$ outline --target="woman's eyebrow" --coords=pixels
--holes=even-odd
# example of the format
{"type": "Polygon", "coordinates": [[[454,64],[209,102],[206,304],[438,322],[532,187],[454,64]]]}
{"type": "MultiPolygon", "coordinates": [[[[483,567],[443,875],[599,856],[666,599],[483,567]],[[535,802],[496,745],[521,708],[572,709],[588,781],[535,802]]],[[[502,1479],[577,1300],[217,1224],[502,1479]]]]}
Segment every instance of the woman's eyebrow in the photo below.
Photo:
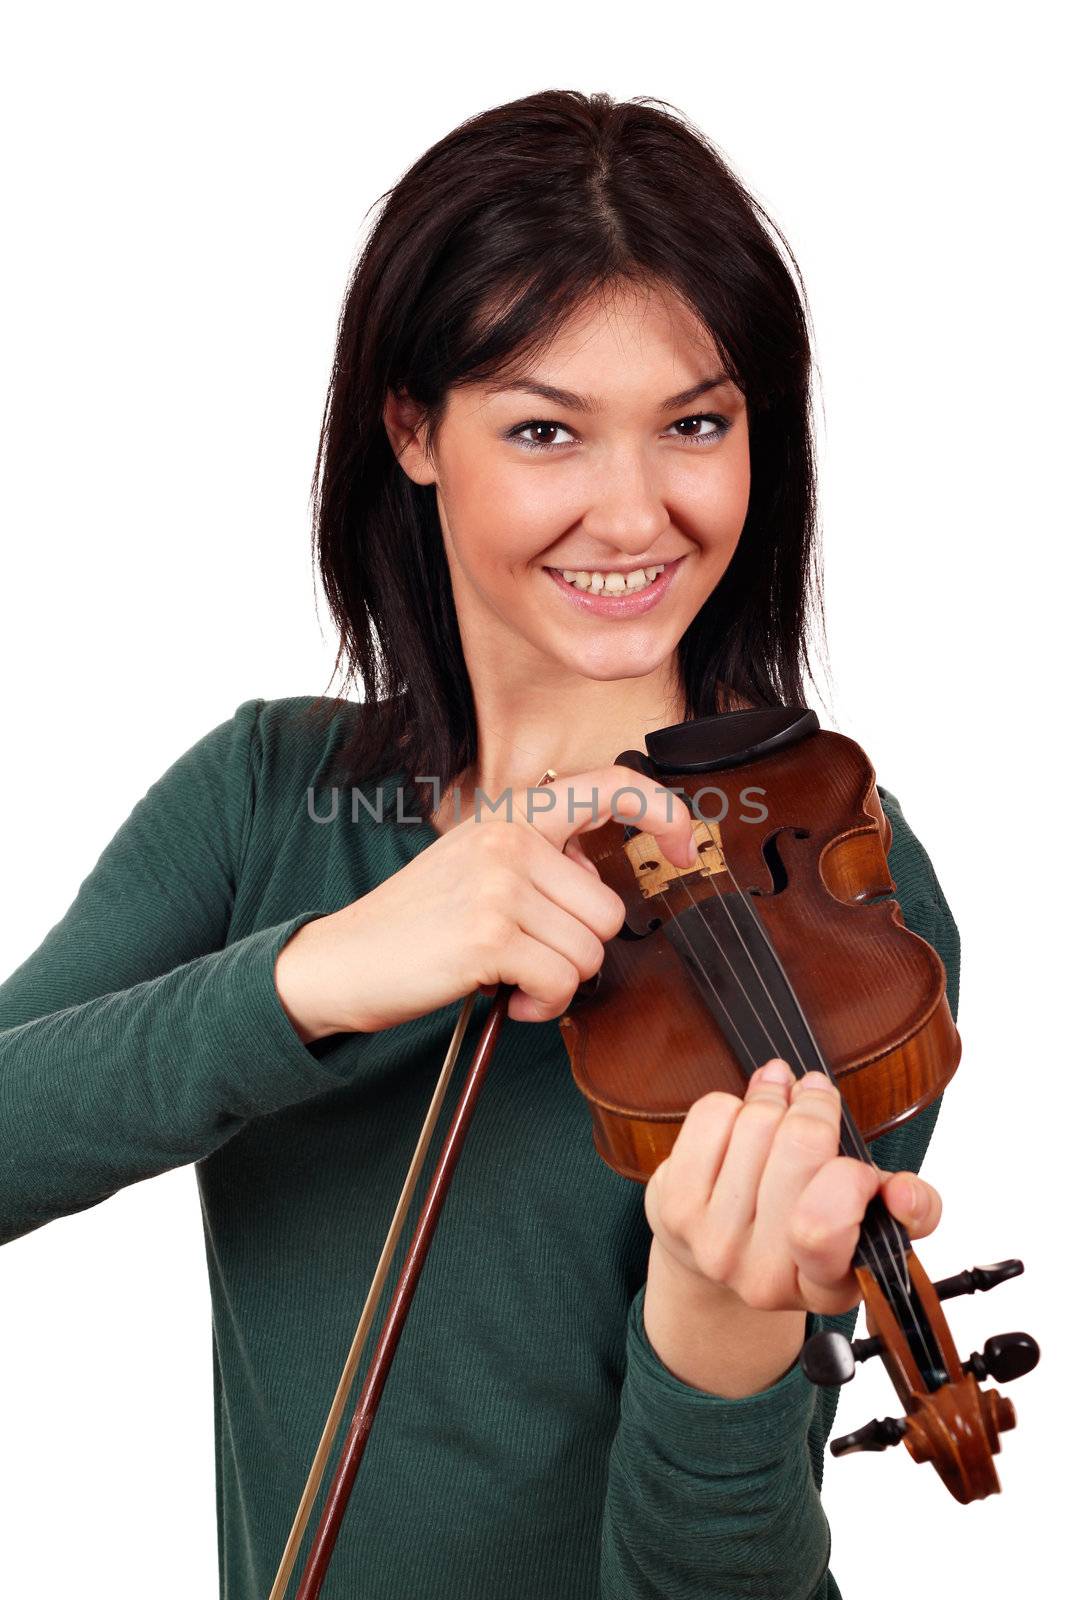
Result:
{"type": "MultiPolygon", "coordinates": [[[[603,403],[595,397],[584,397],[564,389],[526,379],[498,380],[489,379],[485,387],[494,395],[513,392],[534,394],[555,404],[581,413],[594,414],[603,410],[603,403]]],[[[730,383],[730,379],[724,372],[716,376],[703,379],[691,387],[664,400],[660,409],[664,411],[676,409],[685,406],[711,390],[730,383]]]]}

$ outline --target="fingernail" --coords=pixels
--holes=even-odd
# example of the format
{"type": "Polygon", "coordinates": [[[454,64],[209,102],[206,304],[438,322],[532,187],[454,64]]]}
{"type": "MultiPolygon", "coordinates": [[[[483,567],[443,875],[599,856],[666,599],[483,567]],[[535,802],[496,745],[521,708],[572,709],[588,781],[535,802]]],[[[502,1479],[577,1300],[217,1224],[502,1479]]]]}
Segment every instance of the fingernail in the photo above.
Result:
{"type": "Polygon", "coordinates": [[[917,1214],[919,1207],[919,1197],[916,1185],[910,1180],[906,1180],[905,1186],[906,1198],[906,1206],[909,1213],[913,1215],[917,1214]]]}
{"type": "Polygon", "coordinates": [[[799,1090],[812,1090],[825,1092],[832,1091],[835,1087],[830,1077],[818,1070],[805,1073],[800,1079],[797,1086],[799,1090]]]}
{"type": "Polygon", "coordinates": [[[779,1059],[773,1059],[765,1064],[760,1070],[760,1078],[762,1082],[784,1085],[793,1080],[793,1072],[785,1062],[779,1059]]]}

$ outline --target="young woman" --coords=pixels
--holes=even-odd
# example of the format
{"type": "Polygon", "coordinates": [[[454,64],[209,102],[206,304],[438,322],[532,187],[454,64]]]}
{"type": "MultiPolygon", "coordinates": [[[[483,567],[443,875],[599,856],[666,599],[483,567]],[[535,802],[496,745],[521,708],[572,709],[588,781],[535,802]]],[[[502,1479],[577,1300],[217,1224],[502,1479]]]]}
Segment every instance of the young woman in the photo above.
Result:
{"type": "MultiPolygon", "coordinates": [[[[660,104],[551,90],[467,121],[419,160],[388,195],[347,291],[317,468],[316,548],[348,675],[363,699],[248,700],[177,760],[138,803],[43,943],[0,987],[0,1079],[5,1087],[0,1212],[5,1239],[99,1202],[127,1183],[196,1161],[213,1298],[220,1578],[229,1600],[266,1596],[461,999],[477,990],[476,1027],[501,982],[517,988],[397,1358],[326,1585],[329,1594],[558,1600],[836,1595],[818,1486],[837,1392],[813,1389],[795,1362],[806,1332],[828,1316],[851,1328],[858,1291],[849,1267],[861,1214],[879,1184],[891,1211],[919,1238],[938,1223],[938,1194],[917,1176],[937,1107],[876,1143],[877,1172],[839,1156],[837,1091],[768,1061],[742,1098],[714,1093],[693,1104],[672,1153],[643,1190],[598,1159],[556,1021],[622,924],[622,903],[584,856],[577,837],[607,820],[617,789],[645,790],[644,825],[678,867],[688,863],[689,821],[650,781],[613,763],[654,729],[730,708],[803,702],[815,576],[809,334],[800,276],[765,215],[700,134],[660,104]],[[525,804],[548,768],[575,807],[525,804]]],[[[956,1006],[958,935],[928,859],[890,793],[880,791],[894,830],[890,864],[906,923],[940,951],[956,1006]]]]}

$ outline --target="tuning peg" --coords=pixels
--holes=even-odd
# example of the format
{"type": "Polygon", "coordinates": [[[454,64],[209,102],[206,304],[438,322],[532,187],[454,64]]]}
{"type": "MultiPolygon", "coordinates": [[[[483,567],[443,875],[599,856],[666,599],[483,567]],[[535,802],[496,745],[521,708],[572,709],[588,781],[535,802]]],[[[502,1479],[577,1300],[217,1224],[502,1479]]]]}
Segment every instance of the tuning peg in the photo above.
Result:
{"type": "Polygon", "coordinates": [[[940,1281],[934,1283],[933,1288],[938,1297],[942,1301],[961,1295],[988,1291],[1003,1282],[1024,1272],[1024,1263],[1017,1259],[1010,1259],[986,1267],[976,1267],[940,1281]]]}
{"type": "Polygon", "coordinates": [[[830,1442],[830,1452],[835,1457],[860,1451],[881,1451],[897,1443],[903,1438],[907,1428],[906,1418],[885,1418],[873,1420],[855,1432],[840,1437],[830,1442]]]}
{"type": "Polygon", "coordinates": [[[973,1352],[969,1361],[963,1363],[963,1370],[972,1373],[980,1381],[991,1375],[996,1382],[1007,1382],[1026,1374],[1036,1366],[1040,1358],[1040,1350],[1035,1340],[1025,1332],[1013,1332],[990,1337],[986,1342],[981,1353],[973,1352]]]}
{"type": "Polygon", "coordinates": [[[860,1339],[850,1343],[846,1336],[838,1330],[823,1330],[809,1337],[802,1349],[800,1357],[801,1369],[811,1382],[820,1386],[835,1386],[850,1381],[854,1375],[857,1364],[880,1352],[883,1346],[879,1338],[860,1339]]]}

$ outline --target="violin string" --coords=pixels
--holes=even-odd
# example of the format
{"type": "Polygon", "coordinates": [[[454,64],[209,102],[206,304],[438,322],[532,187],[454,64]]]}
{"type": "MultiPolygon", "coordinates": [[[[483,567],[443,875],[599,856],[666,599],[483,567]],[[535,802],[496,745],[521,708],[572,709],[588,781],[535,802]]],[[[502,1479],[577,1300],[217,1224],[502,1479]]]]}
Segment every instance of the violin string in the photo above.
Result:
{"type": "MultiPolygon", "coordinates": [[[[901,1296],[901,1305],[931,1370],[936,1370],[938,1365],[927,1339],[923,1323],[916,1314],[906,1256],[906,1246],[900,1225],[883,1204],[875,1209],[872,1232],[886,1253],[888,1264],[893,1268],[901,1296]]],[[[833,1081],[828,1066],[762,919],[740,886],[720,843],[720,859],[739,900],[745,904],[750,920],[768,952],[806,1028],[820,1068],[833,1081]]],[[[715,880],[717,874],[709,873],[709,877],[737,938],[745,951],[769,1001],[795,1050],[795,1041],[731,912],[729,900],[715,880]]],[[[849,1149],[870,1166],[874,1163],[851,1118],[847,1106],[842,1104],[842,1113],[848,1138],[843,1143],[847,1154],[849,1149]]],[[[895,1298],[882,1274],[877,1256],[872,1257],[861,1234],[858,1253],[890,1299],[895,1298]]],[[[683,878],[683,887],[698,917],[714,940],[714,931],[683,878]]]]}
{"type": "MultiPolygon", "coordinates": [[[[752,902],[751,896],[742,891],[724,851],[720,845],[720,857],[740,902],[744,904],[759,936],[767,948],[800,1015],[804,1020],[821,1069],[833,1082],[833,1077],[814,1032],[807,1021],[788,975],[785,971],[764,923],[752,902]]],[[[896,1270],[901,1292],[910,1299],[912,1287],[907,1261],[907,1246],[899,1223],[886,1208],[884,1216],[879,1212],[877,1219],[881,1241],[888,1246],[889,1256],[896,1270]],[[886,1233],[887,1222],[892,1238],[886,1233]]],[[[848,1153],[870,1165],[875,1164],[844,1103],[842,1107],[847,1140],[848,1153]]],[[[728,915],[733,923],[728,900],[713,882],[728,915]]],[[[758,975],[759,969],[753,960],[758,975]]]]}
{"type": "MultiPolygon", "coordinates": [[[[896,1254],[893,1242],[887,1238],[884,1229],[884,1221],[880,1214],[876,1214],[875,1220],[882,1242],[887,1248],[887,1255],[896,1272],[903,1299],[902,1310],[905,1310],[916,1338],[922,1346],[925,1356],[933,1369],[937,1366],[922,1326],[915,1317],[910,1295],[910,1276],[907,1272],[906,1261],[901,1261],[896,1254]]],[[[713,929],[686,884],[681,880],[696,913],[734,976],[743,997],[748,1004],[776,1053],[781,1054],[743,983],[725,952],[713,929]]],[[[715,994],[726,1016],[736,1030],[721,994],[717,989],[687,934],[681,921],[675,917],[673,921],[684,939],[693,961],[700,971],[711,992],[715,994]]],[[[739,940],[748,957],[787,1036],[796,1049],[789,1029],[765,983],[739,929],[733,924],[739,940]]],[[[881,1282],[890,1299],[896,1298],[886,1286],[876,1258],[872,1258],[863,1248],[861,1239],[859,1253],[877,1280],[881,1282]]],[[[666,902],[665,890],[652,891],[666,902]]],[[[725,898],[715,884],[715,890],[725,903],[725,898]]],[[[886,1216],[895,1226],[895,1221],[887,1211],[886,1216]]],[[[813,1045],[818,1053],[817,1042],[812,1038],[813,1045]]],[[[822,1068],[830,1076],[827,1070],[824,1063],[822,1068]]],[[[751,1051],[746,1051],[752,1061],[751,1051]]],[[[730,917],[728,905],[725,910],[730,917]]]]}
{"type": "MultiPolygon", "coordinates": [[[[779,1055],[783,1053],[767,1027],[759,1010],[721,944],[700,905],[692,894],[687,883],[682,879],[682,885],[697,916],[707,931],[730,970],[740,991],[765,1035],[772,1050],[779,1055]]],[[[714,881],[715,874],[710,874],[715,891],[718,895],[739,942],[746,954],[769,1003],[775,1014],[798,1062],[802,1059],[794,1037],[773,996],[730,910],[728,901],[714,881]]],[[[725,1014],[730,1015],[720,993],[716,989],[704,965],[700,960],[679,919],[674,919],[690,951],[692,958],[699,967],[708,985],[717,996],[725,1014]]],[[[901,1291],[906,1294],[910,1291],[910,1280],[907,1275],[906,1262],[899,1261],[890,1243],[889,1256],[896,1271],[901,1291]]],[[[809,1028],[809,1035],[822,1072],[833,1081],[820,1049],[809,1028]]],[[[787,984],[799,1011],[804,1015],[783,971],[783,979],[787,984]]],[[[737,888],[736,881],[722,855],[724,866],[737,888]]],[[[863,1155],[858,1157],[873,1165],[864,1146],[863,1155]]],[[[753,909],[749,908],[761,931],[766,936],[753,909]]],[[[882,1237],[885,1244],[886,1238],[883,1231],[882,1237]]],[[[656,891],[662,895],[665,891],[656,891]]],[[[850,1136],[849,1143],[853,1143],[850,1136]]]]}
{"type": "MultiPolygon", "coordinates": [[[[833,1077],[814,1033],[807,1021],[792,984],[782,965],[763,921],[752,902],[751,896],[743,892],[720,844],[720,859],[739,900],[745,907],[759,937],[767,949],[800,1016],[804,1021],[821,1071],[833,1082],[833,1077]]],[[[893,1235],[892,1241],[887,1238],[885,1219],[878,1218],[882,1241],[889,1244],[890,1257],[897,1271],[901,1292],[911,1294],[911,1283],[906,1260],[906,1247],[898,1221],[886,1212],[893,1235]]],[[[770,992],[755,960],[751,955],[731,912],[728,897],[723,894],[715,880],[716,874],[710,872],[709,877],[736,935],[749,956],[758,978],[795,1051],[796,1044],[770,992]]],[[[869,1165],[875,1165],[868,1149],[843,1105],[846,1152],[869,1165]]],[[[700,919],[709,926],[684,879],[683,886],[700,919]]]]}
{"type": "MultiPolygon", "coordinates": [[[[922,1326],[915,1316],[911,1295],[911,1285],[899,1225],[886,1208],[880,1208],[874,1219],[878,1235],[896,1275],[913,1330],[932,1368],[938,1367],[922,1326]],[[885,1230],[887,1219],[893,1231],[893,1236],[885,1230]]],[[[672,881],[680,881],[693,909],[731,972],[738,987],[773,1050],[779,1053],[767,1025],[684,877],[672,881]]],[[[733,929],[798,1060],[800,1055],[790,1030],[770,991],[748,944],[730,910],[728,900],[715,880],[716,874],[709,871],[708,876],[733,929]]],[[[721,847],[718,846],[723,867],[739,896],[748,907],[750,918],[775,963],[801,1017],[803,1011],[762,922],[742,891],[721,847]]],[[[729,1020],[729,1011],[679,918],[672,916],[672,920],[684,939],[692,959],[729,1020]]],[[[809,1024],[808,1031],[822,1071],[833,1080],[809,1024]]],[[[876,1278],[883,1281],[877,1258],[870,1258],[866,1263],[876,1278]]],[[[874,1165],[865,1145],[861,1141],[859,1157],[874,1165]]],[[[666,887],[652,892],[667,907],[666,887]]],[[[730,1018],[734,1033],[739,1032],[730,1018]]],[[[746,1048],[746,1053],[752,1061],[751,1051],[746,1048]]],[[[850,1134],[849,1144],[856,1148],[850,1134]]]]}
{"type": "MultiPolygon", "coordinates": [[[[805,1018],[794,989],[780,962],[763,922],[740,886],[720,845],[720,858],[739,898],[747,907],[750,920],[767,949],[806,1027],[819,1069],[833,1082],[832,1077],[818,1042],[805,1018]]],[[[874,1217],[877,1233],[897,1278],[898,1287],[905,1298],[910,1297],[911,1285],[898,1224],[887,1211],[883,1218],[880,1207],[874,1217]],[[892,1238],[886,1231],[887,1219],[895,1231],[892,1238]]],[[[709,877],[737,938],[748,956],[766,997],[777,1017],[799,1061],[801,1057],[794,1038],[730,909],[729,897],[722,893],[713,873],[709,877]]],[[[842,1142],[846,1150],[873,1167],[873,1161],[853,1125],[845,1105],[842,1109],[846,1138],[842,1142]]],[[[684,879],[683,887],[698,917],[714,939],[714,932],[684,879]]],[[[926,1356],[932,1355],[923,1338],[926,1356]]],[[[916,1324],[916,1331],[922,1339],[922,1329],[916,1324]]]]}
{"type": "MultiPolygon", "coordinates": [[[[724,867],[741,901],[745,904],[758,935],[767,946],[799,1014],[803,1019],[803,1011],[792,985],[778,958],[766,929],[748,895],[743,894],[724,853],[720,851],[724,867]]],[[[911,1284],[899,1229],[891,1239],[886,1232],[884,1219],[876,1212],[876,1220],[882,1244],[888,1246],[888,1257],[895,1271],[901,1292],[906,1296],[910,1294],[911,1284]]],[[[729,900],[714,881],[716,874],[711,874],[712,884],[738,938],[750,956],[754,970],[772,1007],[778,1016],[795,1051],[796,1044],[754,958],[751,954],[730,909],[729,900]]],[[[870,1165],[874,1165],[865,1144],[855,1136],[847,1110],[843,1105],[846,1152],[870,1165]]],[[[819,1069],[832,1082],[833,1078],[814,1033],[807,1024],[809,1037],[815,1053],[819,1069]]],[[[688,887],[683,884],[697,915],[706,926],[710,926],[688,887]]],[[[896,1229],[895,1219],[887,1212],[890,1221],[896,1229]]]]}
{"type": "MultiPolygon", "coordinates": [[[[725,949],[702,913],[683,878],[681,881],[692,904],[715,944],[723,961],[728,968],[742,996],[748,1004],[755,1020],[767,1040],[769,1047],[774,1054],[781,1054],[779,1046],[759,1009],[748,993],[744,981],[732,963],[725,949]]],[[[743,1038],[710,975],[688,935],[684,925],[679,918],[673,918],[674,923],[686,944],[693,962],[699,969],[708,987],[716,996],[733,1031],[741,1043],[754,1071],[761,1065],[743,1038]]],[[[769,998],[789,1042],[799,1059],[799,1052],[786,1023],[768,992],[769,998]]],[[[653,892],[667,904],[665,888],[653,892]]]]}

